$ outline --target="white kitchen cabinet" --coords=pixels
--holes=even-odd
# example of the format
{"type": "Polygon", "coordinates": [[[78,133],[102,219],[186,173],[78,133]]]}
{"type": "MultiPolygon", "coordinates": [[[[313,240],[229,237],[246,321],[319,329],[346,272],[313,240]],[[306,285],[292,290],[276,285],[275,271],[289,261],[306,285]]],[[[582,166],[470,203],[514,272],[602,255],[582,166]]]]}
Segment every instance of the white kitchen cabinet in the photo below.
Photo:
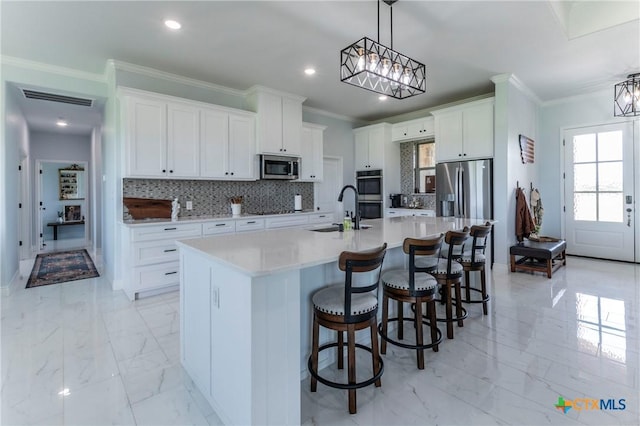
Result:
{"type": "Polygon", "coordinates": [[[436,217],[435,211],[432,210],[422,209],[395,208],[385,209],[385,217],[395,217],[408,216],[429,217],[436,217]]]}
{"type": "Polygon", "coordinates": [[[432,112],[435,118],[436,161],[440,162],[484,158],[492,158],[494,153],[494,98],[485,99],[432,112]]]}
{"type": "Polygon", "coordinates": [[[126,96],[121,103],[123,107],[122,111],[123,135],[125,142],[125,150],[127,157],[125,175],[133,177],[166,177],[167,165],[167,135],[166,131],[167,117],[166,102],[158,98],[137,96],[126,96]]]}
{"type": "Polygon", "coordinates": [[[334,218],[332,213],[315,213],[310,215],[309,216],[309,224],[322,224],[326,223],[328,224],[332,223],[334,218]]]}
{"type": "Polygon", "coordinates": [[[236,221],[236,232],[241,232],[252,231],[263,230],[265,227],[265,219],[247,218],[249,219],[241,219],[236,221]]]}
{"type": "Polygon", "coordinates": [[[301,169],[300,180],[305,181],[318,182],[323,180],[323,132],[326,127],[309,123],[303,123],[301,145],[301,169]]]}
{"type": "Polygon", "coordinates": [[[403,141],[421,139],[433,137],[435,132],[434,125],[434,118],[430,116],[418,119],[397,123],[392,126],[392,141],[403,141]]]}
{"type": "Polygon", "coordinates": [[[170,222],[159,225],[136,227],[123,227],[123,233],[124,291],[132,301],[142,292],[171,290],[180,285],[178,249],[175,240],[194,238],[202,236],[202,225],[198,223],[183,223],[179,224],[170,222]]]}
{"type": "Polygon", "coordinates": [[[167,158],[166,177],[176,176],[183,177],[198,177],[200,170],[200,154],[199,150],[200,144],[199,137],[199,109],[195,106],[184,103],[171,102],[167,104],[167,158]]]}
{"type": "Polygon", "coordinates": [[[300,156],[301,152],[302,120],[302,103],[305,98],[281,92],[258,86],[255,86],[249,90],[247,97],[247,103],[250,108],[257,113],[256,137],[258,153],[296,156],[300,156]]]}
{"type": "Polygon", "coordinates": [[[200,147],[201,177],[229,180],[256,180],[255,160],[256,156],[255,139],[255,117],[251,114],[242,114],[221,109],[208,108],[200,111],[200,147]]]}
{"type": "Polygon", "coordinates": [[[374,125],[354,130],[355,144],[355,165],[356,171],[375,169],[383,169],[385,164],[385,146],[390,140],[390,126],[385,123],[378,125],[374,125]]]}
{"type": "Polygon", "coordinates": [[[307,225],[309,222],[309,217],[305,215],[296,216],[288,215],[287,216],[266,218],[266,229],[271,229],[293,227],[297,227],[307,225]]]}
{"type": "Polygon", "coordinates": [[[223,220],[221,221],[204,222],[203,227],[203,236],[214,235],[233,233],[236,231],[235,220],[223,220]]]}

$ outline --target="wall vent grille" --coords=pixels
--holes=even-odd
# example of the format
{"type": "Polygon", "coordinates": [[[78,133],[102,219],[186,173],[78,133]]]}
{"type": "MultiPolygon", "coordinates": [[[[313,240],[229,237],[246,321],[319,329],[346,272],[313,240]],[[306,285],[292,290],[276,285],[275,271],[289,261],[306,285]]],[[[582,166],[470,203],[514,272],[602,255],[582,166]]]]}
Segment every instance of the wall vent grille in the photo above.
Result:
{"type": "Polygon", "coordinates": [[[41,100],[55,102],[90,107],[94,104],[92,99],[79,98],[49,93],[23,89],[23,93],[26,98],[29,99],[41,100]]]}

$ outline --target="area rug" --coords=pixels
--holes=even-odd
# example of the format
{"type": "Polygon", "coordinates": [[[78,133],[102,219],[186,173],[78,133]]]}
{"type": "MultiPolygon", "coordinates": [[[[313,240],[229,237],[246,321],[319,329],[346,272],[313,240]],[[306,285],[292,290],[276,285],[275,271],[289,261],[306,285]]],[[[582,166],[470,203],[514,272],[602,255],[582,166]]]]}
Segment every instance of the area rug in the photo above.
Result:
{"type": "Polygon", "coordinates": [[[34,266],[27,283],[26,288],[29,288],[96,277],[100,276],[99,275],[93,262],[89,255],[85,249],[42,254],[38,254],[35,261],[34,266]]]}

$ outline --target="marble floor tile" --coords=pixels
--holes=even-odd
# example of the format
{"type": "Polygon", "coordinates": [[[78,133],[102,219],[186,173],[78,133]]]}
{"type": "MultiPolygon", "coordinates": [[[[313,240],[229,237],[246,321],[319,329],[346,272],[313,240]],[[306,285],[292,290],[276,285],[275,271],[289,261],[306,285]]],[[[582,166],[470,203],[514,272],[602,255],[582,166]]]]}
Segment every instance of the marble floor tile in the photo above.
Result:
{"type": "MultiPolygon", "coordinates": [[[[301,417],[304,425],[500,425],[504,424],[599,425],[640,425],[640,265],[569,257],[567,266],[555,271],[551,280],[543,274],[512,273],[502,264],[489,271],[489,315],[483,315],[481,305],[469,305],[464,327],[455,327],[455,339],[444,339],[439,352],[425,351],[425,370],[417,371],[415,352],[391,346],[384,357],[385,367],[381,388],[369,387],[358,390],[358,414],[348,415],[346,392],[321,385],[311,394],[308,379],[301,381],[301,417]],[[586,410],[576,406],[565,413],[555,407],[559,397],[580,403],[578,398],[625,400],[625,410],[586,410]]],[[[0,299],[2,425],[83,425],[106,424],[139,425],[223,424],[180,365],[179,322],[179,292],[166,293],[131,302],[121,291],[114,292],[104,277],[25,290],[26,276],[13,283],[9,293],[0,299]]],[[[367,374],[370,364],[368,356],[359,354],[359,374],[367,374]]],[[[322,373],[339,378],[343,373],[328,367],[322,373]]],[[[409,342],[413,333],[404,333],[409,342]]]]}

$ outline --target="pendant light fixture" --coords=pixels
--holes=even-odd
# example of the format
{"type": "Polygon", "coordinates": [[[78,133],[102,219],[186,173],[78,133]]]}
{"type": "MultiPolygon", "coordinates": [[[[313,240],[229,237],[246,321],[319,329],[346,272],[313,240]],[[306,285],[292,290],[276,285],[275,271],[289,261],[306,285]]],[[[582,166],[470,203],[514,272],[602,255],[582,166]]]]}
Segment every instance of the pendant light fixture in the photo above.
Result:
{"type": "Polygon", "coordinates": [[[616,84],[614,90],[614,116],[627,117],[637,116],[640,115],[640,73],[629,74],[626,81],[616,84]]]}
{"type": "Polygon", "coordinates": [[[380,0],[378,0],[378,38],[377,42],[365,36],[341,51],[341,81],[384,95],[401,99],[424,93],[426,89],[426,74],[425,65],[398,52],[393,49],[393,31],[392,6],[398,0],[383,0],[390,8],[391,36],[391,44],[390,48],[379,43],[380,35],[380,0]]]}

